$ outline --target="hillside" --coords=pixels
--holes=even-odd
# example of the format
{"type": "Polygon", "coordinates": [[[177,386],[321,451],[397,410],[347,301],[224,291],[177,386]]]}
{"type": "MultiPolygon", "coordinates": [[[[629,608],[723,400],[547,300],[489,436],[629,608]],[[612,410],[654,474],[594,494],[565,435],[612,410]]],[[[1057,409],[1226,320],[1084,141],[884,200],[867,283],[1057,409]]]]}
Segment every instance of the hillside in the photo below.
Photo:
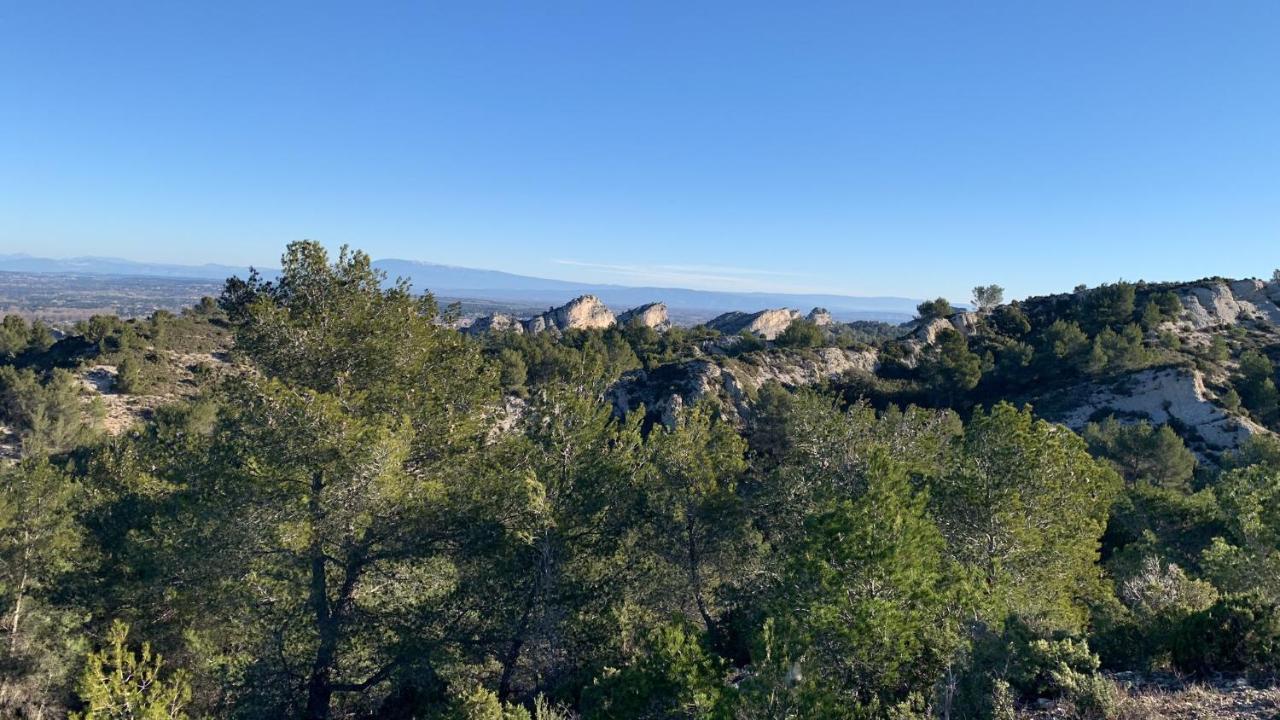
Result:
{"type": "Polygon", "coordinates": [[[319,707],[330,717],[530,720],[688,718],[1009,718],[1270,717],[1276,710],[1280,649],[1280,399],[1274,362],[1280,348],[1280,282],[1209,280],[1170,284],[1116,284],[959,312],[943,300],[925,302],[913,323],[842,322],[820,308],[732,312],[693,327],[673,326],[657,301],[618,314],[593,295],[525,315],[493,315],[469,324],[428,299],[391,290],[364,254],[331,261],[318,245],[301,243],[281,282],[233,283],[219,301],[128,320],[98,314],[61,332],[11,315],[0,326],[0,597],[8,646],[0,708],[13,717],[80,711],[91,687],[129,682],[85,649],[107,643],[156,677],[136,697],[168,693],[194,716],[282,717],[319,707]],[[127,651],[146,643],[164,663],[127,651]]]}

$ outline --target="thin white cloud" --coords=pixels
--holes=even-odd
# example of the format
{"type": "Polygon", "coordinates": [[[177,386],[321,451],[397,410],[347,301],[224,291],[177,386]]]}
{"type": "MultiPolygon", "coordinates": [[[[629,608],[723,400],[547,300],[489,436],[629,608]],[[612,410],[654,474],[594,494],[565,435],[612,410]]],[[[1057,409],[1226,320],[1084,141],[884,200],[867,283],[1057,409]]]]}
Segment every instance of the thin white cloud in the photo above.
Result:
{"type": "Polygon", "coordinates": [[[686,283],[709,284],[742,288],[753,288],[759,286],[763,278],[796,277],[797,273],[732,266],[709,265],[629,264],[614,264],[565,259],[555,259],[554,263],[655,284],[672,283],[686,283]]]}

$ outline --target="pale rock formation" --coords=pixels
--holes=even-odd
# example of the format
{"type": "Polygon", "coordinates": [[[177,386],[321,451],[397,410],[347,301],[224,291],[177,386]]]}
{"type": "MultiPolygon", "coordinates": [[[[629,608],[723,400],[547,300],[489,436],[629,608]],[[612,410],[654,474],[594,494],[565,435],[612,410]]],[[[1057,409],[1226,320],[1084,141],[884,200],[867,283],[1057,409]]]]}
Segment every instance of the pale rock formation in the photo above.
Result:
{"type": "Polygon", "coordinates": [[[718,398],[728,418],[741,420],[749,414],[751,399],[765,383],[773,381],[789,387],[811,386],[850,373],[874,374],[878,364],[875,350],[857,351],[834,348],[822,348],[807,353],[766,353],[754,356],[750,362],[738,360],[693,360],[657,368],[651,371],[636,370],[626,374],[610,389],[610,398],[617,413],[623,415],[642,406],[663,423],[672,424],[682,407],[709,396],[718,398]]]}
{"type": "Polygon", "coordinates": [[[793,321],[801,317],[799,312],[786,308],[765,310],[753,313],[737,312],[729,312],[716,317],[706,323],[707,327],[718,331],[725,336],[736,335],[744,331],[750,332],[766,340],[773,340],[790,326],[793,321]]]}
{"type": "Polygon", "coordinates": [[[1272,282],[1268,283],[1254,278],[1231,282],[1217,281],[1184,289],[1179,292],[1185,311],[1183,319],[1193,330],[1201,330],[1220,325],[1236,324],[1243,320],[1249,320],[1264,326],[1280,327],[1280,283],[1272,282]]]}
{"type": "Polygon", "coordinates": [[[979,313],[965,311],[956,313],[948,319],[952,327],[966,337],[969,337],[978,331],[981,319],[979,313]]]}
{"type": "Polygon", "coordinates": [[[657,330],[667,330],[671,326],[666,305],[659,302],[644,305],[621,313],[617,318],[617,324],[624,327],[634,323],[657,330]]]}
{"type": "Polygon", "coordinates": [[[616,322],[615,316],[599,298],[593,295],[583,295],[562,306],[550,310],[525,322],[525,331],[532,333],[547,331],[559,332],[571,329],[601,329],[612,327],[616,322]]]}
{"type": "Polygon", "coordinates": [[[464,330],[469,333],[476,334],[492,332],[496,333],[509,331],[519,334],[524,332],[524,327],[520,320],[510,315],[501,313],[477,318],[464,330]]]}
{"type": "Polygon", "coordinates": [[[829,311],[825,308],[815,307],[810,312],[807,317],[809,321],[820,327],[826,327],[834,325],[835,321],[829,311]]]}
{"type": "Polygon", "coordinates": [[[1119,420],[1144,417],[1156,424],[1172,423],[1193,429],[1204,443],[1191,446],[1203,457],[1237,449],[1252,436],[1271,432],[1246,417],[1233,414],[1215,403],[1215,399],[1204,383],[1204,375],[1197,369],[1184,367],[1164,367],[1135,372],[1120,383],[1104,385],[1086,384],[1062,395],[1079,397],[1079,401],[1070,403],[1070,409],[1059,413],[1049,412],[1049,417],[1079,431],[1091,418],[1114,413],[1119,420]]]}

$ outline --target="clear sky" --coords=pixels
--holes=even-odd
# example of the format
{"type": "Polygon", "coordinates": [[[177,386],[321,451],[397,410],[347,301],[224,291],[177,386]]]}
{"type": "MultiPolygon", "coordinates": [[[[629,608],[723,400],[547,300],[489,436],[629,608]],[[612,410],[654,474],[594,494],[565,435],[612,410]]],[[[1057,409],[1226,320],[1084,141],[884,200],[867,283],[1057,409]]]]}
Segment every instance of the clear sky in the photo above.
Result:
{"type": "Polygon", "coordinates": [[[98,254],[156,261],[274,264],[285,242],[303,237],[364,248],[376,257],[399,257],[573,279],[696,287],[964,297],[975,283],[999,282],[1017,296],[1115,280],[1264,275],[1280,264],[1280,1],[1071,2],[662,2],[538,1],[232,2],[3,0],[0,8],[0,251],[55,256],[98,254]]]}

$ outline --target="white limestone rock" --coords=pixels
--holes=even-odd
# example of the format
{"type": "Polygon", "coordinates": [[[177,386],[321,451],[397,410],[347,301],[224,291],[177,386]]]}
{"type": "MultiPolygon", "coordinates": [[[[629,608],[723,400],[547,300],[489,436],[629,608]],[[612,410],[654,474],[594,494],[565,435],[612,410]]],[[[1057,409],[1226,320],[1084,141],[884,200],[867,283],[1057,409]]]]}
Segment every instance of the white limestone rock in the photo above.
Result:
{"type": "Polygon", "coordinates": [[[634,323],[660,331],[664,331],[670,328],[671,324],[666,305],[659,302],[644,305],[623,312],[617,318],[617,325],[624,327],[634,323]]]}
{"type": "Polygon", "coordinates": [[[736,335],[744,331],[750,332],[766,340],[772,340],[788,328],[794,320],[802,317],[800,313],[792,309],[782,308],[758,311],[753,313],[739,312],[729,312],[716,317],[706,323],[707,328],[719,331],[724,336],[736,335]]]}

